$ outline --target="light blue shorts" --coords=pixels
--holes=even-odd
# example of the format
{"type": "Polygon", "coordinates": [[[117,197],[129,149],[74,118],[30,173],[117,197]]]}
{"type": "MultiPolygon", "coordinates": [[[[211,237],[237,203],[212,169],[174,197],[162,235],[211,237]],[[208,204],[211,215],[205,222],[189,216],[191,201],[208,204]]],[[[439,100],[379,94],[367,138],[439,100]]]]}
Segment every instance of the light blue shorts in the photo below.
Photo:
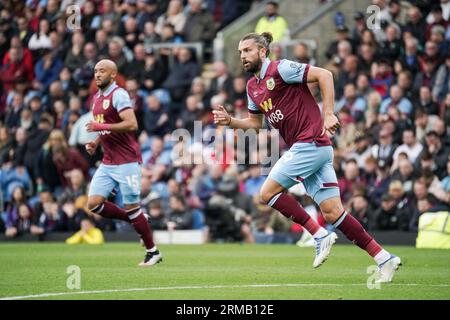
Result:
{"type": "Polygon", "coordinates": [[[95,173],[91,181],[89,193],[89,196],[98,195],[107,198],[109,197],[111,192],[114,188],[118,187],[122,195],[124,204],[134,204],[139,203],[140,199],[141,183],[141,165],[137,162],[129,163],[118,165],[109,165],[101,164],[95,173]]]}
{"type": "Polygon", "coordinates": [[[307,192],[318,205],[323,201],[331,198],[340,196],[337,179],[333,165],[333,150],[332,146],[325,146],[317,147],[314,142],[306,143],[295,143],[276,163],[270,172],[268,178],[272,179],[285,188],[288,189],[300,182],[302,182],[307,192]]]}

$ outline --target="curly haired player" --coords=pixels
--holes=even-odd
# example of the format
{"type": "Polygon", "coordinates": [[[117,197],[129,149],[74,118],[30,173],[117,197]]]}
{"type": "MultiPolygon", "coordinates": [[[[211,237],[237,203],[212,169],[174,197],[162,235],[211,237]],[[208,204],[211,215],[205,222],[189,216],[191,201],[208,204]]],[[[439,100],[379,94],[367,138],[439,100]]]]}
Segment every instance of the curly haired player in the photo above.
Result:
{"type": "Polygon", "coordinates": [[[302,182],[308,193],[319,206],[326,221],[344,233],[346,237],[373,257],[379,267],[379,282],[390,282],[401,263],[401,259],[384,250],[366,231],[357,220],[345,211],[340,199],[336,175],[333,166],[333,149],[328,134],[333,135],[339,127],[339,122],[333,111],[334,101],[334,89],[332,73],[324,69],[287,60],[273,61],[269,59],[269,46],[272,40],[271,33],[250,33],[243,37],[239,43],[239,51],[244,70],[255,75],[247,83],[248,108],[249,116],[243,120],[231,117],[223,107],[213,111],[215,123],[241,129],[261,129],[264,115],[274,128],[278,129],[281,135],[290,148],[275,164],[260,191],[261,199],[270,206],[281,212],[286,217],[301,225],[312,234],[316,242],[316,252],[313,267],[318,267],[326,260],[337,237],[336,233],[327,231],[315,222],[292,196],[284,192],[297,183],[302,182]],[[323,99],[323,118],[319,107],[308,89],[307,82],[318,82],[323,99]]]}

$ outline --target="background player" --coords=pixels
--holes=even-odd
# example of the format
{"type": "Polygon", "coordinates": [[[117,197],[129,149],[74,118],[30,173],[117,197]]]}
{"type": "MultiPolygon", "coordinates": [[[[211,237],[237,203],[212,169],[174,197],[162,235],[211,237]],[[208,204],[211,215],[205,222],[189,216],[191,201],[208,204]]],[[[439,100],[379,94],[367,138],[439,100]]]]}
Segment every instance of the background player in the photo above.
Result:
{"type": "Polygon", "coordinates": [[[357,220],[344,210],[340,198],[336,175],[333,166],[333,150],[327,132],[332,135],[340,125],[334,113],[334,87],[332,73],[324,69],[287,60],[269,61],[269,46],[272,40],[271,33],[251,33],[243,37],[239,44],[240,57],[245,71],[255,74],[247,83],[248,108],[249,114],[248,118],[238,119],[231,117],[223,107],[213,111],[215,123],[241,129],[261,129],[264,115],[273,127],[277,129],[290,148],[273,167],[260,192],[261,200],[302,226],[312,234],[316,241],[316,256],[312,266],[318,267],[326,260],[337,237],[334,232],[329,233],[312,219],[294,198],[283,192],[302,181],[308,193],[320,207],[326,222],[341,230],[350,240],[370,254],[375,260],[379,267],[380,282],[390,282],[396,270],[401,263],[400,259],[384,250],[366,231],[357,220]],[[318,82],[323,100],[323,119],[319,108],[307,86],[307,82],[318,82]]]}
{"type": "Polygon", "coordinates": [[[88,132],[99,132],[97,139],[88,143],[86,147],[87,152],[92,155],[101,142],[104,152],[102,163],[91,180],[88,202],[88,208],[94,213],[106,218],[114,218],[129,222],[140,236],[147,250],[144,260],[139,266],[150,266],[162,261],[162,256],[153,242],[153,236],[150,226],[139,205],[141,176],[141,152],[134,133],[138,127],[137,122],[128,93],[114,82],[117,72],[117,67],[112,60],[101,60],[95,67],[94,71],[95,81],[99,90],[94,97],[93,108],[94,121],[89,122],[86,126],[88,132]],[[117,185],[123,197],[125,210],[106,200],[117,185]]]}

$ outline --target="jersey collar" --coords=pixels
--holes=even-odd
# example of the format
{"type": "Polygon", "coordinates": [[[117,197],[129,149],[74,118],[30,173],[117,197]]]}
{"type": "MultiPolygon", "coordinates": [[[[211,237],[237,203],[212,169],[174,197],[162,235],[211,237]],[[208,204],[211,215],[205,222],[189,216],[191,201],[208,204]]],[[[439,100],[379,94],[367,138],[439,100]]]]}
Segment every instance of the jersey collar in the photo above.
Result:
{"type": "Polygon", "coordinates": [[[106,89],[102,91],[103,90],[99,89],[99,95],[102,95],[106,97],[107,96],[113,91],[111,90],[114,90],[117,86],[116,82],[114,82],[110,84],[106,89]]]}
{"type": "Polygon", "coordinates": [[[263,79],[264,78],[267,71],[267,69],[271,61],[269,58],[266,58],[261,68],[259,77],[255,75],[258,81],[263,79]]]}

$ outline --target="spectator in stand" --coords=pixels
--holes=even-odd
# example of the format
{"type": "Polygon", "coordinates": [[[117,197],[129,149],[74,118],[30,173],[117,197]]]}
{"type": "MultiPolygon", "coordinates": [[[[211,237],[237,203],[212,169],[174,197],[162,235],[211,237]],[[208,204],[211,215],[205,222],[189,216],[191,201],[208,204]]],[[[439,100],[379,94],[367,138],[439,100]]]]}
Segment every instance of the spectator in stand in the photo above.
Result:
{"type": "MultiPolygon", "coordinates": [[[[406,129],[403,133],[403,144],[398,147],[394,153],[393,158],[395,163],[401,153],[406,153],[407,156],[410,161],[414,163],[418,157],[423,148],[423,144],[422,146],[416,139],[415,133],[413,129],[406,129]]],[[[395,168],[398,165],[394,165],[395,168]]]]}
{"type": "Polygon", "coordinates": [[[145,113],[144,118],[144,127],[146,132],[148,136],[157,136],[162,138],[170,131],[169,120],[169,116],[167,111],[162,105],[157,96],[153,95],[149,95],[146,100],[148,109],[145,113]]]}
{"type": "Polygon", "coordinates": [[[146,49],[150,47],[152,44],[161,42],[161,38],[159,34],[156,32],[155,27],[155,23],[149,21],[145,23],[144,28],[144,32],[139,35],[139,40],[143,42],[146,49]]]}
{"type": "Polygon", "coordinates": [[[66,244],[104,244],[104,239],[103,234],[101,230],[95,227],[93,221],[88,218],[81,220],[81,230],[77,232],[72,236],[66,240],[66,244]]]}
{"type": "Polygon", "coordinates": [[[208,96],[212,96],[218,93],[223,90],[230,96],[232,95],[233,88],[233,79],[228,70],[226,64],[222,61],[217,61],[213,63],[214,76],[211,81],[208,96]]]}
{"type": "Polygon", "coordinates": [[[8,237],[14,237],[21,234],[30,232],[33,217],[33,213],[26,203],[27,199],[24,188],[17,186],[12,193],[12,198],[6,209],[6,228],[5,235],[8,237]]]}
{"type": "Polygon", "coordinates": [[[351,83],[356,85],[356,81],[358,74],[358,58],[354,55],[347,55],[344,59],[343,67],[339,74],[337,79],[336,96],[338,99],[341,98],[344,91],[344,87],[351,83]]]}
{"type": "Polygon", "coordinates": [[[422,71],[418,72],[416,75],[413,86],[413,91],[414,89],[417,93],[423,85],[432,88],[434,85],[436,79],[437,69],[436,69],[438,65],[432,60],[428,58],[426,59],[425,59],[422,65],[422,71]]]}
{"type": "Polygon", "coordinates": [[[143,156],[143,161],[144,165],[142,171],[142,175],[150,178],[152,183],[160,181],[164,175],[167,168],[169,168],[171,164],[170,152],[164,149],[164,143],[162,139],[156,136],[152,136],[151,149],[149,153],[143,156]]]}
{"type": "Polygon", "coordinates": [[[293,56],[294,60],[298,62],[312,65],[316,65],[316,63],[315,59],[311,57],[310,49],[308,45],[304,43],[298,43],[294,45],[293,52],[293,56]]]}
{"type": "MultiPolygon", "coordinates": [[[[21,41],[19,36],[12,36],[10,43],[10,48],[16,48],[19,50],[20,64],[23,64],[25,68],[27,77],[25,79],[29,81],[33,80],[34,76],[33,57],[31,52],[21,41]]],[[[3,58],[3,65],[12,64],[10,54],[8,51],[3,58]]],[[[17,57],[15,57],[16,62],[13,63],[17,63],[17,57]]]]}
{"type": "Polygon", "coordinates": [[[446,192],[449,194],[450,194],[450,155],[449,158],[447,160],[447,172],[445,178],[441,180],[443,181],[441,183],[444,190],[446,192]]]}
{"type": "Polygon", "coordinates": [[[339,187],[341,195],[341,200],[342,198],[345,204],[350,199],[353,188],[354,185],[358,183],[365,184],[365,182],[360,174],[360,170],[357,163],[355,159],[350,159],[345,162],[344,172],[344,176],[338,180],[339,187]]]}
{"type": "MultiPolygon", "coordinates": [[[[170,68],[169,74],[164,82],[163,81],[162,87],[168,90],[172,99],[177,102],[181,102],[187,94],[193,80],[200,72],[198,64],[193,59],[192,54],[190,50],[186,48],[180,48],[179,52],[178,50],[177,60],[171,69],[170,68]]],[[[199,0],[192,0],[197,1],[199,0]]]]}
{"type": "Polygon", "coordinates": [[[405,97],[402,89],[397,85],[392,85],[390,88],[390,97],[386,98],[382,103],[380,107],[380,113],[387,113],[390,108],[397,108],[401,112],[404,117],[409,117],[413,111],[413,107],[411,101],[405,97]]]}
{"type": "Polygon", "coordinates": [[[215,27],[212,15],[209,11],[203,8],[203,0],[190,0],[188,1],[190,8],[190,10],[186,17],[186,21],[183,29],[182,34],[187,42],[202,42],[205,44],[210,45],[215,35],[215,27]]]}
{"type": "Polygon", "coordinates": [[[395,150],[397,146],[394,142],[392,133],[386,128],[379,131],[378,144],[375,144],[372,148],[372,155],[375,159],[383,161],[391,165],[393,161],[393,155],[395,150]]]}
{"type": "Polygon", "coordinates": [[[137,6],[138,12],[136,16],[138,27],[139,32],[142,32],[144,29],[145,23],[150,21],[156,23],[157,19],[160,14],[159,6],[162,5],[161,1],[155,0],[137,0],[137,6]]]}
{"type": "Polygon", "coordinates": [[[248,195],[253,197],[255,194],[259,194],[259,192],[265,179],[265,178],[261,173],[261,166],[258,164],[254,164],[249,166],[249,170],[248,171],[249,175],[245,181],[245,193],[248,195]]]}
{"type": "Polygon", "coordinates": [[[193,218],[191,210],[186,205],[184,196],[180,195],[181,194],[177,194],[170,197],[170,210],[167,217],[167,228],[169,231],[178,230],[189,229],[193,229],[193,218]]]}
{"type": "Polygon", "coordinates": [[[162,34],[163,27],[167,22],[174,26],[174,29],[177,34],[182,34],[186,21],[186,17],[183,10],[183,2],[180,0],[171,0],[169,3],[168,8],[165,14],[161,15],[157,20],[156,27],[155,25],[155,30],[158,34],[162,34]]]}
{"type": "Polygon", "coordinates": [[[373,223],[372,218],[370,214],[369,202],[364,195],[356,195],[351,198],[349,202],[350,208],[349,213],[358,220],[365,229],[371,230],[373,227],[373,223]]]}
{"type": "Polygon", "coordinates": [[[438,115],[439,113],[439,105],[435,102],[432,100],[431,89],[427,86],[422,86],[420,89],[419,96],[419,100],[415,108],[419,110],[422,109],[422,112],[428,115],[438,115]]]}
{"type": "Polygon", "coordinates": [[[54,55],[52,51],[46,49],[43,52],[42,58],[36,63],[35,71],[36,77],[36,81],[33,85],[41,92],[46,94],[49,89],[51,84],[59,78],[59,74],[63,67],[63,62],[58,57],[54,55]]]}
{"type": "Polygon", "coordinates": [[[31,37],[28,43],[28,48],[34,53],[35,53],[39,50],[46,49],[50,49],[51,47],[50,36],[49,38],[50,30],[50,25],[49,21],[45,19],[41,19],[39,23],[39,30],[31,36],[31,37]]]}
{"type": "Polygon", "coordinates": [[[72,38],[71,49],[68,53],[64,62],[64,66],[68,68],[72,72],[82,67],[86,63],[85,59],[83,55],[83,48],[85,44],[85,38],[82,32],[77,30],[72,34],[72,38]]]}
{"type": "Polygon", "coordinates": [[[346,43],[346,47],[348,45],[347,53],[349,54],[353,53],[352,42],[348,34],[348,28],[344,25],[339,25],[336,29],[336,40],[330,43],[326,51],[325,55],[327,59],[330,59],[338,57],[342,60],[344,57],[340,56],[338,48],[340,43],[346,43]]]}
{"type": "Polygon", "coordinates": [[[194,129],[195,121],[200,118],[202,111],[203,107],[197,96],[193,95],[189,95],[186,100],[185,107],[182,109],[181,114],[177,120],[176,127],[179,128],[183,128],[189,131],[192,136],[194,133],[194,129]]]}
{"type": "MultiPolygon", "coordinates": [[[[9,56],[4,57],[9,59],[9,62],[2,65],[0,75],[0,80],[3,86],[3,94],[0,98],[0,102],[2,101],[6,102],[7,95],[16,88],[17,84],[25,81],[29,82],[33,81],[34,74],[33,74],[32,70],[27,69],[27,66],[22,55],[23,51],[19,48],[13,47],[9,50],[9,56]]],[[[0,112],[4,112],[4,103],[0,103],[3,106],[0,106],[0,112]]]]}
{"type": "Polygon", "coordinates": [[[420,43],[424,43],[425,42],[426,34],[426,22],[420,9],[416,6],[411,6],[408,11],[408,16],[409,20],[406,24],[404,28],[404,32],[408,32],[412,34],[415,38],[417,38],[420,43]]]}
{"type": "Polygon", "coordinates": [[[402,45],[400,38],[400,31],[395,25],[391,24],[386,27],[386,40],[381,42],[378,51],[378,55],[389,60],[394,61],[399,58],[401,53],[402,45]]]}
{"type": "Polygon", "coordinates": [[[357,132],[355,137],[354,140],[355,144],[354,149],[353,151],[345,155],[347,159],[353,159],[356,161],[359,168],[363,168],[366,160],[371,155],[371,151],[369,137],[363,133],[361,132],[357,132]]]}
{"type": "Polygon", "coordinates": [[[446,206],[441,204],[433,195],[429,194],[426,195],[426,196],[422,198],[417,200],[417,210],[412,218],[410,222],[410,226],[409,227],[410,231],[417,232],[418,230],[418,224],[420,216],[424,213],[429,212],[435,212],[447,210],[449,209],[446,206]]]}
{"type": "Polygon", "coordinates": [[[411,163],[409,159],[405,158],[398,160],[398,169],[395,170],[392,174],[392,179],[395,180],[399,181],[403,184],[403,188],[405,192],[407,195],[411,195],[413,192],[413,184],[416,178],[416,174],[415,173],[413,164],[411,163]]]}
{"type": "Polygon", "coordinates": [[[367,107],[366,101],[362,97],[358,96],[355,84],[351,82],[346,84],[344,88],[344,94],[342,98],[338,102],[335,107],[335,111],[338,111],[344,108],[348,109],[351,113],[352,118],[357,122],[363,120],[367,107]]]}
{"type": "Polygon", "coordinates": [[[384,59],[380,59],[380,60],[371,64],[371,75],[372,79],[371,84],[373,89],[379,93],[383,98],[387,98],[392,84],[394,79],[394,76],[390,62],[384,59]]]}
{"type": "Polygon", "coordinates": [[[265,16],[259,19],[255,28],[255,32],[259,34],[266,32],[271,32],[273,37],[273,42],[281,41],[288,38],[288,24],[285,18],[284,18],[278,14],[278,3],[274,1],[268,1],[266,4],[265,16]]]}
{"type": "Polygon", "coordinates": [[[448,53],[445,60],[445,64],[440,65],[435,78],[434,86],[432,89],[432,94],[434,102],[442,102],[450,90],[450,51],[448,53]]]}
{"type": "Polygon", "coordinates": [[[119,73],[123,75],[123,74],[127,74],[128,64],[128,62],[124,54],[123,48],[124,50],[125,43],[122,38],[115,36],[109,41],[108,46],[108,58],[115,62],[117,66],[118,70],[119,73]]]}
{"type": "Polygon", "coordinates": [[[28,43],[33,33],[29,26],[29,22],[27,18],[28,17],[22,16],[17,19],[17,35],[20,39],[24,47],[28,48],[28,43]]]}
{"type": "Polygon", "coordinates": [[[167,219],[165,214],[164,213],[162,206],[161,200],[157,199],[150,201],[148,205],[148,214],[151,220],[152,228],[154,230],[166,230],[167,228],[167,219]]]}
{"type": "Polygon", "coordinates": [[[431,156],[433,160],[434,164],[432,166],[433,170],[440,179],[444,178],[446,174],[448,156],[450,155],[450,150],[448,146],[444,146],[438,135],[435,131],[431,131],[426,134],[425,139],[425,149],[421,152],[428,152],[431,156]]]}

